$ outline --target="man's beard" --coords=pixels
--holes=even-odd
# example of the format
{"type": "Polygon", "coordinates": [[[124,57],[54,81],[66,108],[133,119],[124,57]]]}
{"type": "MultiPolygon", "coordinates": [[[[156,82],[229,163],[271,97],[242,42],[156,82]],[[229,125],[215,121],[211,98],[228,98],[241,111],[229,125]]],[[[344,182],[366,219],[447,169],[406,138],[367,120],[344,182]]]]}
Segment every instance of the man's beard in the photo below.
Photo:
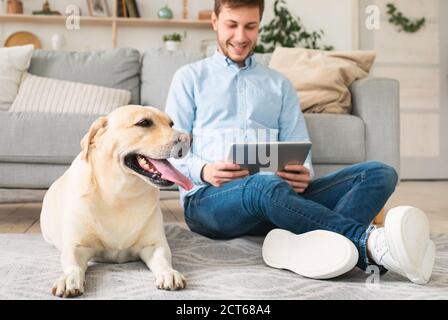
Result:
{"type": "Polygon", "coordinates": [[[221,52],[227,57],[231,59],[233,61],[237,63],[241,63],[243,62],[254,53],[255,47],[256,47],[256,43],[254,44],[249,43],[248,46],[251,46],[250,49],[245,57],[241,58],[237,61],[233,60],[230,56],[228,47],[231,46],[229,41],[228,43],[227,41],[223,43],[219,40],[219,36],[217,42],[221,52]]]}

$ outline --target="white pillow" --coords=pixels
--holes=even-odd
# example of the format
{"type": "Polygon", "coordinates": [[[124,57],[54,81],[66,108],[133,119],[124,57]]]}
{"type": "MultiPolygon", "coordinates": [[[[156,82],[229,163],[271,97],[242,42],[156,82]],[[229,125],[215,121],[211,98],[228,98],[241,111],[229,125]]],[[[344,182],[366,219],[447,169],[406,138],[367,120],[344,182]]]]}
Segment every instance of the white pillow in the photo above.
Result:
{"type": "Polygon", "coordinates": [[[131,95],[129,91],[79,83],[59,80],[41,77],[25,73],[17,96],[13,104],[9,110],[13,112],[35,112],[58,113],[107,114],[116,108],[130,103],[131,95]]]}
{"type": "Polygon", "coordinates": [[[28,45],[24,46],[20,46],[7,48],[0,48],[0,110],[7,110],[13,102],[17,94],[23,74],[29,68],[34,47],[33,45],[28,45]]]}

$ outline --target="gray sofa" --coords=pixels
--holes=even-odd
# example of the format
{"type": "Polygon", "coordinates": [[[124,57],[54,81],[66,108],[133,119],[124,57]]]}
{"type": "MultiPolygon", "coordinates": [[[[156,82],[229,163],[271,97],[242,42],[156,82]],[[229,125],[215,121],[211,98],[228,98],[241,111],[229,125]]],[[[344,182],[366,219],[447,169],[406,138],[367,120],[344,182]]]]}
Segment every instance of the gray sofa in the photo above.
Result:
{"type": "MultiPolygon", "coordinates": [[[[353,115],[305,114],[306,121],[313,145],[313,163],[317,177],[355,163],[371,160],[378,160],[393,166],[399,173],[399,84],[396,80],[371,78],[355,82],[351,87],[353,106],[353,115]]],[[[98,116],[62,114],[17,113],[0,111],[0,188],[26,188],[45,189],[66,170],[80,150],[80,140],[87,131],[90,125],[98,116]]],[[[130,90],[132,94],[132,103],[155,106],[163,109],[171,79],[175,71],[182,65],[203,58],[202,54],[195,54],[182,52],[168,53],[162,50],[155,50],[147,52],[142,55],[137,50],[128,48],[87,53],[73,53],[36,50],[33,56],[29,72],[40,76],[130,90]]],[[[261,55],[256,57],[259,63],[268,64],[270,55],[261,55]]]]}

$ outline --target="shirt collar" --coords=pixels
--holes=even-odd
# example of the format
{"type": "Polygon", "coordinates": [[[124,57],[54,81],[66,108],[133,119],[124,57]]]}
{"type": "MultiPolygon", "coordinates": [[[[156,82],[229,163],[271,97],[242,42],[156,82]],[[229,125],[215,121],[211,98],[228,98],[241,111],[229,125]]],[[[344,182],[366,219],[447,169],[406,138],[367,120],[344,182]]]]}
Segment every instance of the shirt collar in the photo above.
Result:
{"type": "MultiPolygon", "coordinates": [[[[235,65],[238,69],[239,67],[237,63],[236,63],[228,57],[224,55],[218,50],[216,50],[213,56],[213,59],[221,65],[225,67],[230,67],[228,66],[235,65]]],[[[240,69],[245,69],[250,68],[255,65],[255,61],[254,56],[252,53],[245,61],[245,67],[244,67],[240,69]]]]}

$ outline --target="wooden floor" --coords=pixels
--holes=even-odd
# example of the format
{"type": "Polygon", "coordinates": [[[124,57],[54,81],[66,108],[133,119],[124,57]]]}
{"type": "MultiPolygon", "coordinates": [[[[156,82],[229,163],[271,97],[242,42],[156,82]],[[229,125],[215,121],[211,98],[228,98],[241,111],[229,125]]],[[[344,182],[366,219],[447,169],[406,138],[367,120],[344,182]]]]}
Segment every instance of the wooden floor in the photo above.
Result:
{"type": "MultiPolygon", "coordinates": [[[[387,204],[386,209],[401,205],[409,205],[421,208],[427,213],[431,224],[431,232],[434,234],[448,234],[448,182],[403,182],[398,186],[396,191],[387,204]]],[[[0,233],[40,233],[39,217],[41,208],[41,202],[29,203],[0,204],[0,233]]],[[[186,227],[183,215],[183,211],[179,203],[177,192],[170,191],[161,193],[161,205],[164,216],[165,222],[170,223],[177,223],[182,226],[186,227]]]]}

